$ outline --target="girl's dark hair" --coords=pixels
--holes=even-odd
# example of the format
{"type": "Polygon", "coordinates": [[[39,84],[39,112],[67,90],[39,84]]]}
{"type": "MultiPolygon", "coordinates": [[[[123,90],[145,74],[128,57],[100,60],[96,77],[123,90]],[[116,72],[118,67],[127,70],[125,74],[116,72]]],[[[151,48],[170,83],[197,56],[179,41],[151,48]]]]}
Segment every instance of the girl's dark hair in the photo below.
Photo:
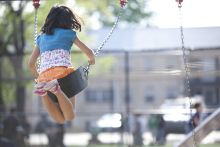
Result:
{"type": "Polygon", "coordinates": [[[41,29],[42,32],[50,35],[53,34],[54,27],[55,28],[72,29],[81,31],[81,24],[79,20],[79,16],[78,18],[68,7],[64,6],[53,6],[50,11],[48,15],[42,28],[41,29]]]}
{"type": "Polygon", "coordinates": [[[197,102],[199,103],[195,103],[194,106],[195,109],[199,108],[201,105],[201,103],[197,102]]]}

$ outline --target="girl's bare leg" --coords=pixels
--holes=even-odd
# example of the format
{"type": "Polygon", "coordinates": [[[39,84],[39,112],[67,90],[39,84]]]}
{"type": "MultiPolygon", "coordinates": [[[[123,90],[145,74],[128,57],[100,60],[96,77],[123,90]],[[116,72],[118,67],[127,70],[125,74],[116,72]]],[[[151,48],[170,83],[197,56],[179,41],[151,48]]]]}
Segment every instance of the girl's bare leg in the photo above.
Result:
{"type": "Polygon", "coordinates": [[[43,96],[42,101],[44,106],[47,110],[49,114],[57,123],[62,124],[65,122],[65,119],[63,114],[59,106],[53,102],[49,96],[48,95],[44,95],[46,96],[43,96]]]}
{"type": "Polygon", "coordinates": [[[73,111],[75,111],[75,96],[74,96],[70,98],[70,100],[73,106],[73,111]]]}
{"type": "Polygon", "coordinates": [[[76,97],[74,96],[69,99],[71,102],[73,106],[74,119],[76,117],[75,108],[76,110],[75,105],[76,105],[75,102],[76,97]]]}
{"type": "Polygon", "coordinates": [[[59,105],[62,112],[65,120],[68,121],[73,120],[75,118],[75,114],[73,110],[75,106],[75,103],[72,103],[69,99],[63,92],[62,90],[59,90],[55,93],[54,93],[56,96],[58,100],[59,105]]]}

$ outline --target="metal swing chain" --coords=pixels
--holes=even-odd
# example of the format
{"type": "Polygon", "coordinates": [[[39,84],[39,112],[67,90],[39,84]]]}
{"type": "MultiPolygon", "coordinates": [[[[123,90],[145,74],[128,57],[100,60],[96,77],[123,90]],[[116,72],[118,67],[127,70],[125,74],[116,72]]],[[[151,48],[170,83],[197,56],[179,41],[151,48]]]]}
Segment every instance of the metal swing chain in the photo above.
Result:
{"type": "Polygon", "coordinates": [[[112,26],[111,30],[107,36],[98,48],[95,52],[96,53],[94,53],[96,57],[98,55],[100,51],[108,41],[114,32],[119,22],[123,9],[124,8],[121,8],[119,13],[117,17],[115,22],[114,23],[113,28],[112,26]]]}
{"type": "MultiPolygon", "coordinates": [[[[124,9],[124,7],[121,7],[118,15],[117,16],[117,17],[110,31],[104,40],[100,45],[96,51],[94,53],[95,56],[99,56],[98,55],[105,45],[109,40],[117,27],[121,17],[122,13],[124,9]]],[[[90,66],[90,64],[88,64],[86,68],[87,72],[89,70],[90,66]]]]}
{"type": "MultiPolygon", "coordinates": [[[[38,9],[35,9],[34,25],[34,40],[35,48],[37,46],[37,42],[38,30],[38,9]]],[[[40,70],[40,62],[41,64],[40,55],[37,60],[36,67],[37,65],[37,71],[39,74],[40,70]]]]}
{"type": "MultiPolygon", "coordinates": [[[[40,5],[40,0],[33,0],[33,5],[35,9],[34,16],[34,42],[35,48],[37,46],[37,42],[38,30],[38,9],[40,5]]],[[[40,57],[38,57],[36,65],[38,67],[36,68],[38,73],[40,72],[40,64],[41,60],[40,62],[40,57]]]]}
{"type": "Polygon", "coordinates": [[[37,32],[38,33],[37,29],[38,25],[37,20],[38,18],[37,17],[38,9],[35,9],[34,22],[34,43],[36,47],[37,41],[37,34],[38,36],[37,32]]]}
{"type": "MultiPolygon", "coordinates": [[[[181,43],[181,49],[183,54],[182,55],[184,64],[185,74],[185,85],[188,99],[189,99],[190,109],[190,113],[191,119],[193,115],[192,110],[192,100],[191,96],[190,79],[190,72],[189,63],[187,58],[185,44],[184,39],[184,35],[182,21],[182,0],[178,0],[179,3],[178,4],[179,11],[180,27],[181,43]]],[[[193,127],[192,133],[193,137],[193,145],[194,147],[198,147],[197,143],[196,142],[195,127],[194,129],[193,123],[192,121],[190,122],[193,127]]]]}

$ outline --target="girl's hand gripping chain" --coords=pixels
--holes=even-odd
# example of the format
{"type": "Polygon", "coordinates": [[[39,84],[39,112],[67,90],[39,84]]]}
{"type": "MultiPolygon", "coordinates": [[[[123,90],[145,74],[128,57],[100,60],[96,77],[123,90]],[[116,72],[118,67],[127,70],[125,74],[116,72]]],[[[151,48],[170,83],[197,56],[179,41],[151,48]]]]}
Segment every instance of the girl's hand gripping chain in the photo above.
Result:
{"type": "Polygon", "coordinates": [[[90,65],[94,65],[95,63],[95,56],[93,54],[91,57],[90,56],[88,61],[90,65]]]}

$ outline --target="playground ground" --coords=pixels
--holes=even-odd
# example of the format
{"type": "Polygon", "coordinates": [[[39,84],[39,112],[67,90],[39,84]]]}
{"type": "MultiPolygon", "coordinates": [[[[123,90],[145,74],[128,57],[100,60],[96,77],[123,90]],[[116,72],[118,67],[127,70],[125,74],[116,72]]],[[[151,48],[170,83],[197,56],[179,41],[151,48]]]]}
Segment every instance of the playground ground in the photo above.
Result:
{"type": "MultiPolygon", "coordinates": [[[[120,146],[106,145],[93,145],[89,146],[86,147],[118,147],[120,146]]],[[[208,144],[206,145],[202,145],[199,147],[220,147],[220,144],[208,144]]],[[[144,147],[172,147],[172,145],[167,145],[165,146],[141,146],[144,147]]],[[[73,147],[80,147],[78,146],[70,146],[73,147]]]]}
{"type": "MultiPolygon", "coordinates": [[[[101,142],[108,144],[115,144],[113,145],[104,145],[106,144],[100,145],[88,145],[88,142],[90,138],[91,137],[89,133],[78,133],[74,134],[65,134],[64,141],[65,145],[66,145],[69,147],[79,147],[83,146],[90,147],[125,147],[125,146],[115,143],[119,141],[120,134],[112,133],[103,133],[99,135],[98,139],[102,141],[101,142]]],[[[159,145],[150,146],[150,144],[152,141],[152,137],[149,132],[148,134],[147,131],[144,135],[144,143],[147,145],[142,147],[172,147],[186,136],[184,135],[171,134],[167,136],[167,144],[164,146],[157,146],[159,145]]],[[[220,131],[214,131],[205,138],[200,146],[201,147],[220,147],[220,131]]],[[[46,145],[47,143],[47,137],[44,135],[35,134],[30,136],[30,144],[33,146],[39,146],[46,145]]]]}

